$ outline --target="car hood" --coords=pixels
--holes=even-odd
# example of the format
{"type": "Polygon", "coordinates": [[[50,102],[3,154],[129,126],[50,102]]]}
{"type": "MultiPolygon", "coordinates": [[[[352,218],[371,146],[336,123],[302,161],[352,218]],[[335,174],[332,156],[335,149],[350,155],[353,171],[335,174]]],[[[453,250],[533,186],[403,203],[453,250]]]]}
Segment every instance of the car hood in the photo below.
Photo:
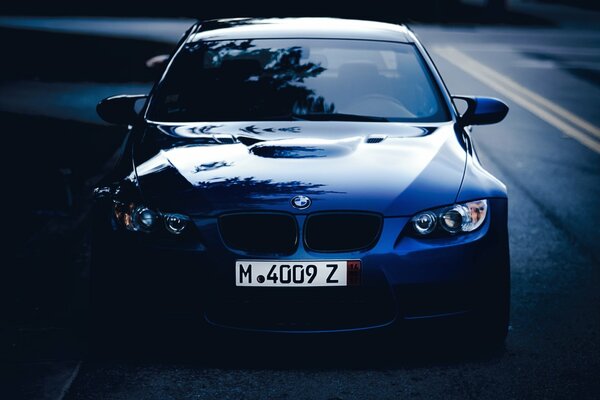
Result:
{"type": "Polygon", "coordinates": [[[134,153],[134,176],[138,181],[144,200],[151,206],[164,211],[179,212],[191,215],[210,215],[247,210],[298,213],[339,210],[357,210],[381,213],[386,216],[409,216],[421,210],[453,203],[460,188],[465,168],[466,154],[458,140],[452,123],[429,126],[415,126],[399,123],[294,121],[290,122],[258,122],[250,125],[241,123],[148,125],[143,141],[134,153]],[[291,199],[298,195],[308,196],[312,201],[310,208],[301,211],[292,206],[291,199]]]}

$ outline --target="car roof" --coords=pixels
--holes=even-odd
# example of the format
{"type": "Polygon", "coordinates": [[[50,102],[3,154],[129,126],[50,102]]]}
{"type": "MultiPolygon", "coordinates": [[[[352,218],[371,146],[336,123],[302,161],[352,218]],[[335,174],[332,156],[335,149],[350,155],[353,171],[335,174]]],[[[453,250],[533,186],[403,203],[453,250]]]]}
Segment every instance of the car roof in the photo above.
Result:
{"type": "Polygon", "coordinates": [[[413,43],[414,37],[406,26],[372,21],[331,18],[303,17],[301,18],[242,18],[201,21],[190,36],[187,42],[194,42],[200,40],[264,39],[271,38],[309,38],[342,39],[375,40],[413,43]]]}

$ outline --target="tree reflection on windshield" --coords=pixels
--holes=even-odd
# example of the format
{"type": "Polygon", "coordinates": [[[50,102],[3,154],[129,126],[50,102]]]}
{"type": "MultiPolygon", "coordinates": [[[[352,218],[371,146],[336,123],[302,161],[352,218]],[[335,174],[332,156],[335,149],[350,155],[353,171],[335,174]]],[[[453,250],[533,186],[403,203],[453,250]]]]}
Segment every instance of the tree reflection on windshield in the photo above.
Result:
{"type": "MultiPolygon", "coordinates": [[[[231,41],[201,41],[187,46],[165,82],[161,83],[161,90],[156,102],[162,106],[162,115],[157,119],[168,120],[184,120],[200,117],[206,120],[268,119],[293,113],[297,114],[316,113],[332,113],[335,109],[334,103],[330,103],[303,84],[305,79],[315,77],[327,70],[319,64],[303,58],[303,48],[299,46],[284,48],[258,47],[250,40],[233,40],[231,41]]],[[[155,108],[155,112],[161,113],[161,109],[155,108]]]]}
{"type": "Polygon", "coordinates": [[[199,40],[188,43],[177,53],[163,79],[154,91],[150,101],[149,119],[154,121],[175,122],[280,121],[308,121],[411,122],[436,122],[448,120],[447,110],[442,103],[440,93],[427,70],[427,66],[415,47],[406,43],[359,40],[296,38],[279,39],[199,40]]]}

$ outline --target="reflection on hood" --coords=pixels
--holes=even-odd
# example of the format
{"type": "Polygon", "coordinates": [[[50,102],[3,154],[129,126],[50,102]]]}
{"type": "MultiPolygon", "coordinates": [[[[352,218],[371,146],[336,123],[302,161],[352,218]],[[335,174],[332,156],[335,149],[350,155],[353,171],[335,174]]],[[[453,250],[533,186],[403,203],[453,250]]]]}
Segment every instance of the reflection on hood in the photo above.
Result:
{"type": "Polygon", "coordinates": [[[457,140],[451,123],[426,128],[394,123],[293,121],[254,123],[252,133],[247,131],[248,123],[228,123],[201,125],[150,126],[140,149],[159,149],[154,155],[146,158],[140,151],[134,155],[140,187],[149,204],[161,209],[190,214],[211,214],[248,209],[299,212],[291,207],[290,199],[297,195],[308,195],[312,200],[311,212],[331,210],[355,210],[359,203],[361,210],[377,212],[391,216],[405,216],[424,209],[454,202],[463,177],[466,154],[457,140]],[[293,130],[283,129],[292,126],[293,130]]]}

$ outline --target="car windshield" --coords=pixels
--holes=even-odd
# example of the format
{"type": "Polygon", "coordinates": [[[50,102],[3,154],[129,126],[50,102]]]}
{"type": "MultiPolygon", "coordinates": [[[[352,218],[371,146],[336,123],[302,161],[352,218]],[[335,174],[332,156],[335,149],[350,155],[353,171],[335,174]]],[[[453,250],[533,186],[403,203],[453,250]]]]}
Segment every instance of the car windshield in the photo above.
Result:
{"type": "Polygon", "coordinates": [[[153,95],[147,116],[150,120],[168,122],[293,120],[335,120],[421,122],[440,122],[449,120],[448,111],[428,68],[413,44],[359,40],[303,39],[250,39],[246,40],[203,41],[186,44],[175,58],[166,76],[158,85],[153,95]]]}

